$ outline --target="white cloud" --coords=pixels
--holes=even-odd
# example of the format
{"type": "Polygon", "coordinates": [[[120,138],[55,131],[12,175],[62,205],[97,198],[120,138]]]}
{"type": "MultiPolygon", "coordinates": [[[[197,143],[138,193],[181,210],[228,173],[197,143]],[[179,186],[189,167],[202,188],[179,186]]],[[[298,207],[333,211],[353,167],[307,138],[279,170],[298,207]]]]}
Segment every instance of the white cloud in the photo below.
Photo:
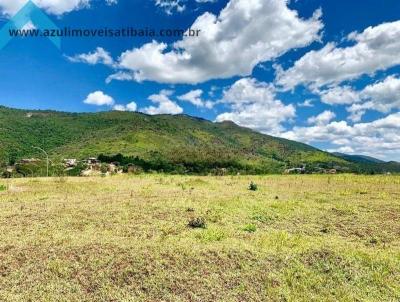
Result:
{"type": "Polygon", "coordinates": [[[300,107],[307,107],[311,108],[314,107],[314,100],[308,99],[303,102],[298,104],[297,106],[300,107]]]}
{"type": "Polygon", "coordinates": [[[385,80],[374,84],[369,85],[363,89],[361,93],[361,97],[366,100],[372,102],[374,110],[385,113],[389,112],[393,109],[400,109],[400,78],[396,78],[395,76],[388,76],[385,80]]]}
{"type": "Polygon", "coordinates": [[[284,105],[281,101],[276,99],[275,90],[273,86],[266,83],[258,82],[257,80],[249,78],[244,78],[233,84],[229,89],[225,91],[221,102],[228,104],[231,108],[231,112],[222,113],[215,119],[219,122],[229,120],[234,122],[242,126],[251,128],[269,134],[277,134],[284,130],[282,123],[289,120],[295,116],[295,109],[293,105],[284,105]]]}
{"type": "MultiPolygon", "coordinates": [[[[56,15],[60,15],[71,12],[71,11],[87,7],[89,7],[92,1],[93,0],[33,0],[34,3],[39,7],[43,9],[48,13],[56,15]]],[[[0,10],[1,14],[8,16],[12,16],[20,10],[29,0],[0,0],[0,10]]],[[[107,5],[116,4],[118,0],[105,0],[107,5]]]]}
{"type": "Polygon", "coordinates": [[[137,48],[122,53],[119,64],[120,69],[133,75],[136,81],[148,80],[166,83],[198,83],[217,78],[228,78],[239,75],[244,76],[250,75],[255,66],[261,62],[272,60],[292,49],[306,46],[319,39],[320,31],[324,26],[320,20],[321,11],[317,10],[311,19],[305,20],[299,18],[297,12],[288,8],[286,0],[230,0],[226,7],[216,16],[210,13],[205,13],[197,18],[191,28],[201,30],[199,38],[186,37],[174,44],[169,48],[167,44],[154,41],[137,48]]]}
{"type": "Polygon", "coordinates": [[[185,101],[190,103],[197,107],[201,108],[205,108],[209,109],[213,108],[214,104],[213,102],[209,101],[202,100],[201,95],[202,97],[203,91],[200,89],[196,89],[198,90],[193,90],[185,94],[178,97],[178,100],[185,101]]]}
{"type": "Polygon", "coordinates": [[[336,115],[334,112],[327,110],[316,116],[311,117],[308,119],[308,123],[310,124],[321,125],[325,125],[331,122],[336,116],[336,115]]]}
{"type": "Polygon", "coordinates": [[[127,112],[128,111],[136,111],[137,109],[137,104],[134,102],[132,102],[126,105],[127,112]]]}
{"type": "Polygon", "coordinates": [[[113,106],[113,110],[118,111],[126,111],[126,110],[125,106],[120,104],[117,104],[113,106]]]}
{"type": "Polygon", "coordinates": [[[114,80],[125,81],[134,80],[134,76],[132,74],[125,72],[118,72],[116,73],[111,75],[107,77],[106,82],[108,84],[112,82],[114,80]]]}
{"type": "Polygon", "coordinates": [[[400,160],[400,154],[398,150],[400,150],[400,112],[398,112],[372,122],[366,123],[358,123],[351,126],[347,122],[343,121],[338,122],[334,121],[327,124],[322,124],[309,127],[294,127],[292,130],[282,134],[282,136],[288,139],[309,143],[324,142],[332,142],[333,145],[337,145],[330,151],[344,151],[353,150],[353,153],[357,153],[384,158],[388,160],[400,160]]]}
{"type": "Polygon", "coordinates": [[[358,92],[353,90],[351,87],[347,86],[335,86],[333,87],[328,88],[330,89],[319,91],[317,89],[316,93],[319,94],[323,103],[331,105],[335,105],[352,104],[360,102],[361,100],[358,92]]]}
{"type": "Polygon", "coordinates": [[[107,65],[112,66],[114,63],[113,59],[109,53],[102,48],[101,47],[97,47],[95,51],[90,53],[85,54],[81,54],[71,57],[66,57],[72,62],[81,62],[86,63],[92,65],[99,64],[103,64],[107,65]]]}
{"type": "Polygon", "coordinates": [[[328,152],[336,152],[348,154],[355,154],[355,151],[352,147],[346,146],[342,147],[341,147],[334,149],[329,149],[328,152]]]}
{"type": "Polygon", "coordinates": [[[400,109],[400,78],[396,78],[395,76],[388,76],[386,79],[380,82],[369,85],[359,92],[360,96],[364,101],[363,103],[359,104],[354,104],[350,107],[346,109],[351,113],[350,118],[354,121],[360,121],[362,117],[368,110],[372,110],[377,111],[383,113],[388,113],[395,109],[400,109]]]}
{"type": "Polygon", "coordinates": [[[135,112],[137,109],[137,104],[134,102],[132,102],[126,105],[118,104],[117,104],[113,106],[113,110],[118,111],[128,111],[135,112]]]}
{"type": "Polygon", "coordinates": [[[101,91],[95,91],[97,92],[90,93],[84,101],[85,104],[100,106],[111,106],[114,104],[114,100],[112,97],[105,94],[101,91]]]}
{"type": "Polygon", "coordinates": [[[285,71],[277,69],[277,83],[288,89],[291,89],[300,84],[308,85],[311,87],[320,87],[328,84],[339,83],[348,80],[353,80],[365,74],[372,74],[379,70],[384,70],[393,66],[400,64],[400,21],[386,23],[373,27],[369,27],[361,33],[351,33],[348,37],[349,41],[354,42],[354,46],[344,47],[338,47],[333,43],[329,43],[319,51],[311,51],[295,62],[294,66],[285,71]]]}
{"type": "Polygon", "coordinates": [[[320,95],[322,102],[331,105],[352,105],[347,107],[347,110],[350,114],[349,118],[355,122],[359,122],[365,113],[369,110],[377,111],[383,113],[389,113],[393,110],[400,109],[400,79],[392,75],[382,81],[366,86],[363,90],[357,91],[348,86],[335,86],[321,91],[317,90],[316,93],[320,95]]]}
{"type": "Polygon", "coordinates": [[[140,111],[150,115],[165,114],[179,114],[183,113],[183,109],[177,104],[170,99],[170,97],[173,93],[173,91],[167,90],[163,90],[158,94],[151,95],[148,99],[154,103],[158,105],[156,106],[151,106],[141,109],[140,111]]]}
{"type": "Polygon", "coordinates": [[[179,12],[183,12],[186,8],[186,7],[182,0],[155,0],[155,5],[159,7],[163,10],[169,15],[172,15],[174,11],[179,12]]]}

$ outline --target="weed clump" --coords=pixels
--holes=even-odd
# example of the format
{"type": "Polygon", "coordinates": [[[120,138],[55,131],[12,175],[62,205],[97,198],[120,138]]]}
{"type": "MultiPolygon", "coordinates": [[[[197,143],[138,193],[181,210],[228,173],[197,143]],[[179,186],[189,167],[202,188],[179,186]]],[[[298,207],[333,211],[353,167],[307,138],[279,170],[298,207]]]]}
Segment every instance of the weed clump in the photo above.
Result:
{"type": "Polygon", "coordinates": [[[374,245],[378,244],[378,239],[374,238],[371,238],[369,242],[371,245],[374,245]]]}
{"type": "Polygon", "coordinates": [[[321,229],[320,232],[325,234],[329,233],[329,228],[327,227],[325,227],[321,229]]]}
{"type": "Polygon", "coordinates": [[[8,188],[4,185],[0,185],[0,192],[8,190],[6,189],[8,188]]]}
{"type": "Polygon", "coordinates": [[[257,228],[258,227],[254,224],[250,224],[246,225],[243,229],[245,231],[249,233],[253,233],[256,232],[257,228]]]}
{"type": "Polygon", "coordinates": [[[196,217],[198,218],[194,218],[189,221],[188,226],[192,228],[200,228],[205,229],[206,227],[206,222],[205,218],[201,217],[196,217]]]}
{"type": "Polygon", "coordinates": [[[258,189],[258,185],[252,181],[249,186],[249,190],[252,191],[257,191],[258,189]]]}

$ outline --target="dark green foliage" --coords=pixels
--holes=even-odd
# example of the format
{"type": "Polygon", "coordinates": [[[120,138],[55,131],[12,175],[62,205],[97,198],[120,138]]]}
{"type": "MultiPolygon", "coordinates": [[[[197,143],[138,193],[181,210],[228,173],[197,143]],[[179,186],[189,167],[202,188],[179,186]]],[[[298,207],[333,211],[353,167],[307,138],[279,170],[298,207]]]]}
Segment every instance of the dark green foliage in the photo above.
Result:
{"type": "Polygon", "coordinates": [[[249,190],[253,191],[257,191],[258,189],[258,185],[256,184],[257,183],[251,182],[249,186],[249,190]]]}
{"type": "Polygon", "coordinates": [[[201,228],[205,229],[206,227],[206,220],[202,217],[196,217],[198,218],[194,218],[189,221],[188,226],[192,228],[201,228]]]}
{"type": "Polygon", "coordinates": [[[80,176],[82,171],[83,171],[87,169],[87,165],[84,163],[80,162],[76,167],[74,167],[71,169],[64,171],[64,175],[67,176],[80,176]]]}
{"type": "Polygon", "coordinates": [[[249,224],[247,225],[242,229],[245,231],[249,233],[253,233],[257,231],[257,226],[253,224],[249,224]]]}
{"type": "MultiPolygon", "coordinates": [[[[104,162],[119,162],[125,170],[150,172],[154,171],[177,174],[206,174],[221,175],[282,173],[285,169],[305,165],[309,174],[320,168],[327,169],[336,169],[340,172],[358,172],[362,173],[393,171],[400,171],[398,163],[388,164],[380,170],[375,166],[361,166],[304,144],[265,135],[238,126],[230,122],[216,123],[184,115],[171,116],[167,115],[149,116],[144,114],[127,112],[67,113],[48,111],[28,111],[0,107],[0,163],[12,165],[23,158],[38,158],[44,160],[43,155],[31,146],[39,146],[48,152],[53,163],[60,163],[63,158],[84,159],[90,157],[98,157],[104,162]]],[[[68,175],[79,174],[79,168],[64,172],[68,175]]],[[[22,169],[24,176],[32,172],[22,169]]],[[[60,172],[52,172],[51,176],[60,172]]]]}
{"type": "Polygon", "coordinates": [[[4,185],[1,185],[0,183],[0,192],[8,190],[6,189],[8,188],[4,185]]]}

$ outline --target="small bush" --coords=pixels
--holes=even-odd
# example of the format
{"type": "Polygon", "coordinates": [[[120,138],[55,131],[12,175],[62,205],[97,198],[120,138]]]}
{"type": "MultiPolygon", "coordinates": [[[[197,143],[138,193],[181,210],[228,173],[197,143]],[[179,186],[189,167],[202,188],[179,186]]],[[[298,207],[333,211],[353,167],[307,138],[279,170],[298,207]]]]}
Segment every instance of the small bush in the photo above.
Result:
{"type": "Polygon", "coordinates": [[[198,218],[194,218],[189,221],[188,226],[192,228],[201,228],[205,229],[206,227],[206,220],[202,217],[196,217],[198,218]]]}
{"type": "Polygon", "coordinates": [[[252,224],[250,224],[246,225],[243,229],[245,231],[249,233],[253,233],[256,232],[257,228],[256,225],[252,224]]]}
{"type": "Polygon", "coordinates": [[[0,192],[8,190],[6,189],[8,188],[4,185],[0,185],[0,192]]]}
{"type": "Polygon", "coordinates": [[[222,230],[218,229],[208,229],[196,234],[196,238],[201,240],[201,241],[206,243],[209,242],[215,242],[222,241],[226,237],[225,233],[222,230]]]}
{"type": "Polygon", "coordinates": [[[261,223],[268,223],[273,221],[277,218],[276,215],[272,214],[256,214],[251,217],[251,219],[261,223]]]}
{"type": "Polygon", "coordinates": [[[249,190],[253,191],[257,191],[258,189],[258,185],[256,184],[257,183],[251,182],[249,186],[249,190]]]}
{"type": "Polygon", "coordinates": [[[370,244],[374,245],[378,244],[378,239],[374,238],[371,238],[369,242],[370,244]]]}

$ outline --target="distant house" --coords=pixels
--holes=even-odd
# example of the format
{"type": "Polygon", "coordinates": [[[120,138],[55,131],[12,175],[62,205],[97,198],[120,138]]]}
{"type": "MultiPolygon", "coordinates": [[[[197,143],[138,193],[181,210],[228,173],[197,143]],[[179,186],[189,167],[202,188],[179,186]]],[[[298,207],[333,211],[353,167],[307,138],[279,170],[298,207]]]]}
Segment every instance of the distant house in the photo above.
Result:
{"type": "Polygon", "coordinates": [[[16,167],[14,166],[7,166],[6,169],[7,174],[8,173],[12,173],[16,171],[16,167]]]}
{"type": "Polygon", "coordinates": [[[78,163],[77,159],[64,159],[63,161],[65,168],[71,168],[76,167],[78,163]]]}
{"type": "Polygon", "coordinates": [[[111,163],[107,165],[107,171],[112,174],[117,173],[118,173],[119,169],[117,164],[113,163],[111,163]]]}
{"type": "Polygon", "coordinates": [[[89,158],[85,161],[88,167],[88,170],[95,171],[100,171],[101,169],[101,162],[96,158],[90,157],[92,158],[89,158]]]}
{"type": "Polygon", "coordinates": [[[302,168],[296,168],[286,169],[284,172],[284,174],[305,174],[306,172],[305,167],[300,167],[302,168]]]}
{"type": "Polygon", "coordinates": [[[96,158],[90,157],[92,158],[88,158],[86,161],[87,164],[90,165],[96,165],[102,163],[96,158]]]}

